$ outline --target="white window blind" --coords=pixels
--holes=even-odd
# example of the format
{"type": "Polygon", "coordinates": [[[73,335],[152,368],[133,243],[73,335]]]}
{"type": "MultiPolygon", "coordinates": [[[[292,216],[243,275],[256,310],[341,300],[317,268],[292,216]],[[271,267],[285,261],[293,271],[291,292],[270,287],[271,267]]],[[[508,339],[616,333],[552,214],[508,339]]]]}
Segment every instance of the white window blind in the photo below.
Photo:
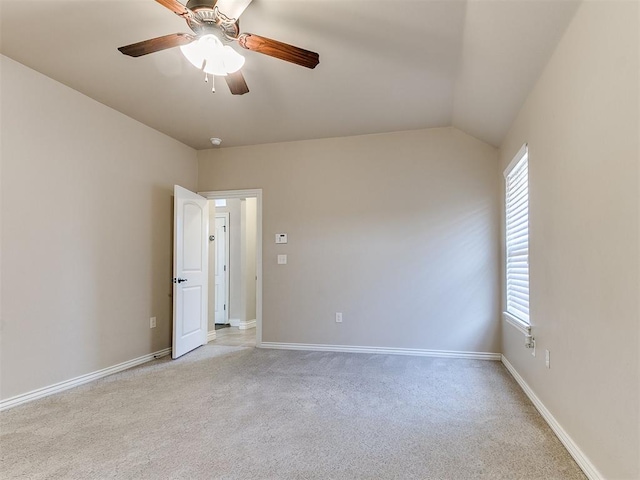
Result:
{"type": "Polygon", "coordinates": [[[506,312],[529,325],[529,222],[528,199],[528,150],[525,144],[505,172],[506,188],[506,236],[506,312]]]}

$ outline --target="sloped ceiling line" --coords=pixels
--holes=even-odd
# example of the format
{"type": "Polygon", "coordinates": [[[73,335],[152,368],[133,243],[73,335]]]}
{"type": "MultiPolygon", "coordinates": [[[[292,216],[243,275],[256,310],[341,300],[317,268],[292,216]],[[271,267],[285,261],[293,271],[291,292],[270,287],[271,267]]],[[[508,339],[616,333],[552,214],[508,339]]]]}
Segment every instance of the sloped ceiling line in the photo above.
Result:
{"type": "Polygon", "coordinates": [[[190,32],[184,21],[152,0],[124,0],[116,2],[92,0],[0,0],[0,52],[196,149],[211,148],[209,137],[222,137],[224,146],[233,146],[453,126],[497,147],[574,14],[578,1],[406,0],[383,1],[375,0],[254,0],[242,17],[242,30],[287,42],[320,53],[320,63],[314,71],[239,48],[247,61],[242,71],[251,93],[233,97],[222,79],[216,79],[216,95],[203,81],[203,75],[189,64],[177,48],[138,58],[125,57],[116,50],[120,46],[171,33],[190,32]]]}

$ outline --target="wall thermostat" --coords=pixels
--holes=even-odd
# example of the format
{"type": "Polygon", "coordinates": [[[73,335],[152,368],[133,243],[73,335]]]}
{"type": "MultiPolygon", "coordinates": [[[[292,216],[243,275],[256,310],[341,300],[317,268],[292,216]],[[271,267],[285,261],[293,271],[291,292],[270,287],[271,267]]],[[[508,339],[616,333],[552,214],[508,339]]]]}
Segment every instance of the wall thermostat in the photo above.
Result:
{"type": "Polygon", "coordinates": [[[287,234],[285,233],[279,233],[275,235],[275,243],[278,244],[286,244],[287,242],[287,234]]]}

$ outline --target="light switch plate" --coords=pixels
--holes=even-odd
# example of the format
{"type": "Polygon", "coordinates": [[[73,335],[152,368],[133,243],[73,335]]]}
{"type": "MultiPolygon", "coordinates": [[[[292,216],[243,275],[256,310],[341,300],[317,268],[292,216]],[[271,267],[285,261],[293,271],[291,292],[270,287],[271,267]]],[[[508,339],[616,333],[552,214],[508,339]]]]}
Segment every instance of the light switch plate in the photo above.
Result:
{"type": "Polygon", "coordinates": [[[545,350],[545,362],[546,368],[550,369],[550,352],[549,350],[545,350]]]}
{"type": "Polygon", "coordinates": [[[287,264],[287,255],[285,254],[278,254],[277,257],[277,264],[282,265],[287,264]]]}
{"type": "Polygon", "coordinates": [[[275,235],[275,243],[278,244],[287,244],[288,242],[286,233],[279,233],[275,235]]]}

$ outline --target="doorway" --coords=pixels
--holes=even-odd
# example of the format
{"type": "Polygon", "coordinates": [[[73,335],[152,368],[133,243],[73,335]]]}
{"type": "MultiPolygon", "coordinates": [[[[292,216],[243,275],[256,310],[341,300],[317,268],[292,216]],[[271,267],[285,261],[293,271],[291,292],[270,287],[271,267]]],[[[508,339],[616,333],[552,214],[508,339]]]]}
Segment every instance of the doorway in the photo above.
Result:
{"type": "Polygon", "coordinates": [[[208,199],[210,208],[209,263],[210,280],[209,297],[209,323],[208,340],[219,343],[247,346],[253,344],[260,347],[262,339],[262,190],[257,189],[231,191],[199,192],[199,194],[208,199]]]}

